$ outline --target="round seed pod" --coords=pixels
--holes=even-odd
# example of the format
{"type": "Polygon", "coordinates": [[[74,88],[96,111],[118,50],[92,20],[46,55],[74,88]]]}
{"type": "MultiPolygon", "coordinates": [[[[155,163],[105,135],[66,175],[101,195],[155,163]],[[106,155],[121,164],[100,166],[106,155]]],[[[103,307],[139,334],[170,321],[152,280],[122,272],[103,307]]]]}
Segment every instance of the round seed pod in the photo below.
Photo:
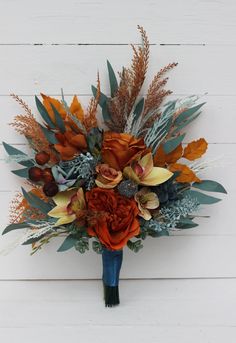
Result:
{"type": "Polygon", "coordinates": [[[51,197],[55,196],[58,192],[59,190],[58,186],[55,181],[54,183],[53,181],[51,182],[45,183],[45,185],[43,187],[43,191],[46,196],[51,197]]]}
{"type": "Polygon", "coordinates": [[[51,182],[55,180],[54,179],[51,169],[52,168],[45,168],[43,171],[43,173],[42,178],[45,183],[51,182]]]}
{"type": "Polygon", "coordinates": [[[36,159],[37,164],[42,165],[46,164],[50,159],[50,155],[47,152],[43,151],[42,152],[38,152],[35,156],[35,161],[36,159]]]}
{"type": "Polygon", "coordinates": [[[43,173],[42,169],[39,169],[41,168],[34,166],[36,167],[31,167],[28,172],[29,178],[32,181],[37,182],[42,180],[43,173]]]}

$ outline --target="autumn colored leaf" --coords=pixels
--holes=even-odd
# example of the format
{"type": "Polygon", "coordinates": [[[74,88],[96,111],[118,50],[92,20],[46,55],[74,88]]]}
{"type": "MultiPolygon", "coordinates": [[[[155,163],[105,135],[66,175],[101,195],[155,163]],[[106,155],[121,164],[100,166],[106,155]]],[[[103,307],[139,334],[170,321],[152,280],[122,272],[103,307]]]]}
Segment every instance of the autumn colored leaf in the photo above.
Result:
{"type": "Polygon", "coordinates": [[[180,174],[176,179],[177,182],[183,183],[188,182],[186,183],[195,182],[201,182],[201,181],[196,175],[187,165],[177,163],[173,163],[175,164],[170,165],[169,170],[174,173],[175,172],[180,172],[180,174]]]}
{"type": "Polygon", "coordinates": [[[201,138],[188,144],[184,150],[183,157],[191,161],[192,161],[199,158],[206,152],[208,144],[204,138],[201,138]]]}
{"type": "Polygon", "coordinates": [[[78,118],[76,119],[78,119],[82,122],[84,119],[84,112],[82,107],[79,101],[78,100],[77,96],[75,95],[73,98],[72,102],[70,106],[70,112],[78,118]]]}
{"type": "Polygon", "coordinates": [[[154,164],[155,166],[164,167],[167,163],[167,165],[172,164],[179,160],[182,157],[183,149],[181,144],[177,146],[178,147],[168,154],[165,153],[162,145],[158,148],[154,157],[154,164]]]}
{"type": "Polygon", "coordinates": [[[66,112],[63,106],[60,101],[54,98],[53,98],[41,93],[41,95],[43,99],[43,104],[47,111],[52,121],[55,123],[55,115],[51,106],[51,103],[59,113],[64,120],[66,116],[66,112]]]}
{"type": "MultiPolygon", "coordinates": [[[[61,116],[64,122],[66,129],[78,131],[78,127],[70,116],[68,116],[64,107],[62,103],[58,100],[41,93],[41,95],[43,99],[43,104],[47,111],[54,124],[55,122],[55,115],[51,105],[52,104],[59,113],[61,116]]],[[[73,99],[69,108],[70,113],[82,123],[83,123],[84,119],[85,118],[83,109],[76,95],[74,95],[73,99]]]]}

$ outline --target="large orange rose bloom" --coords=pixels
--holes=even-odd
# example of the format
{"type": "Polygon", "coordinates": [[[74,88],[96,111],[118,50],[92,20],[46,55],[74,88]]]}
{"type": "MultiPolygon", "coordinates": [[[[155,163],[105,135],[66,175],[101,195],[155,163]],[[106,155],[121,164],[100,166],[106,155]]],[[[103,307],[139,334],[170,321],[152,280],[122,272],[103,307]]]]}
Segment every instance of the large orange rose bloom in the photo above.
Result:
{"type": "Polygon", "coordinates": [[[138,139],[133,136],[129,134],[125,133],[105,132],[103,137],[102,156],[103,162],[108,164],[111,167],[117,170],[123,170],[125,166],[127,166],[133,160],[137,158],[144,153],[149,151],[146,146],[142,137],[138,139]]]}
{"type": "Polygon", "coordinates": [[[130,238],[139,234],[140,232],[140,227],[138,219],[136,218],[139,212],[138,208],[135,201],[122,196],[111,189],[95,188],[86,193],[86,197],[88,209],[93,215],[89,222],[88,234],[91,236],[97,236],[101,243],[107,248],[111,250],[120,250],[125,246],[130,238]]]}

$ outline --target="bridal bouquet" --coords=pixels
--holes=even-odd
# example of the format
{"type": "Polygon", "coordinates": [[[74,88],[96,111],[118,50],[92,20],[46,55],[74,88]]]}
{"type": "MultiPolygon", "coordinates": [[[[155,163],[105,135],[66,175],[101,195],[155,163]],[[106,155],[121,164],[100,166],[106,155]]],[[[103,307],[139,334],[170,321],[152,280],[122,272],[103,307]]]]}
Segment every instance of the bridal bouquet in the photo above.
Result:
{"type": "Polygon", "coordinates": [[[157,237],[170,235],[173,230],[183,230],[196,227],[198,224],[194,221],[199,205],[216,203],[220,200],[206,192],[226,193],[225,189],[217,182],[210,180],[202,180],[197,173],[205,166],[199,160],[207,151],[207,141],[202,137],[187,144],[183,143],[187,126],[198,117],[204,103],[198,103],[198,96],[193,96],[183,99],[164,101],[171,91],[165,89],[168,79],[165,75],[178,64],[170,63],[156,74],[147,90],[142,90],[148,66],[149,56],[149,42],[143,27],[139,27],[143,44],[137,47],[132,45],[133,55],[131,66],[123,68],[117,75],[108,61],[107,65],[110,87],[110,95],[102,93],[98,74],[96,87],[92,86],[93,96],[86,110],[83,109],[77,97],[68,105],[63,94],[60,100],[41,93],[41,100],[35,96],[37,110],[41,116],[41,121],[38,121],[25,102],[16,95],[12,95],[25,111],[25,115],[17,115],[11,125],[19,134],[24,135],[30,150],[23,152],[8,144],[3,142],[9,161],[16,162],[23,167],[11,171],[18,176],[26,179],[24,188],[13,199],[10,210],[10,223],[3,232],[3,235],[13,230],[22,230],[20,244],[32,246],[32,255],[52,239],[63,236],[58,252],[74,248],[84,254],[91,246],[94,251],[102,254],[103,270],[104,297],[106,306],[112,306],[119,303],[119,274],[122,262],[122,253],[125,246],[137,253],[143,246],[143,242],[147,236],[157,237]],[[98,106],[100,106],[102,121],[99,115],[98,106]]]}

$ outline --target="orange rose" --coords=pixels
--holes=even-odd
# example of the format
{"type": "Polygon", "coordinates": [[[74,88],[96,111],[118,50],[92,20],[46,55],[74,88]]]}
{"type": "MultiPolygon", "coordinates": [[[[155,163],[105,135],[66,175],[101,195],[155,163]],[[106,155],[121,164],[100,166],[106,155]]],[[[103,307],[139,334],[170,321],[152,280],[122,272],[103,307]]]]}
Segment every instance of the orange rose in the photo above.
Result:
{"type": "Polygon", "coordinates": [[[104,163],[106,163],[111,167],[117,170],[122,170],[126,166],[133,160],[137,158],[144,153],[146,153],[149,151],[144,143],[143,138],[138,139],[129,134],[125,133],[105,132],[103,137],[102,156],[104,163]]]}
{"type": "Polygon", "coordinates": [[[125,246],[130,238],[139,234],[140,232],[140,227],[138,219],[136,218],[139,212],[138,208],[135,201],[122,196],[111,189],[95,188],[86,193],[86,197],[88,209],[94,215],[89,221],[88,235],[93,236],[97,236],[101,243],[111,250],[120,250],[125,246]]]}
{"type": "Polygon", "coordinates": [[[96,167],[96,171],[98,174],[98,176],[95,182],[100,188],[107,188],[107,189],[116,187],[118,183],[122,180],[122,172],[120,171],[115,170],[115,169],[110,167],[106,164],[98,164],[96,167]]]}

